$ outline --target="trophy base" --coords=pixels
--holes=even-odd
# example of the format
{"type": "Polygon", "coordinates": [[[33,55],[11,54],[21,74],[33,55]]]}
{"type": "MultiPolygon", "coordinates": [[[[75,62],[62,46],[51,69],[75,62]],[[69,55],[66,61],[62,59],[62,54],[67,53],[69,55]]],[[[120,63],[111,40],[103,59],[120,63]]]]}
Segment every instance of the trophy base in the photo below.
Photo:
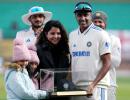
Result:
{"type": "Polygon", "coordinates": [[[50,95],[55,96],[83,96],[87,95],[87,91],[60,91],[58,92],[54,92],[50,95]]]}

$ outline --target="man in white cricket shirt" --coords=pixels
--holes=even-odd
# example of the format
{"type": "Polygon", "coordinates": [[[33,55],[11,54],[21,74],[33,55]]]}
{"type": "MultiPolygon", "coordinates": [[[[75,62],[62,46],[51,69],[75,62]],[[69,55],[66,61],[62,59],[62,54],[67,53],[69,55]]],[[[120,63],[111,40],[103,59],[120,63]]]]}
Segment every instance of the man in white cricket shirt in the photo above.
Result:
{"type": "MultiPolygon", "coordinates": [[[[110,87],[108,89],[108,100],[116,100],[116,90],[117,86],[116,81],[116,68],[120,66],[121,60],[121,46],[120,39],[114,35],[112,34],[108,34],[110,35],[111,43],[111,58],[112,62],[111,60],[111,65],[109,73],[110,73],[110,87]]],[[[97,11],[93,14],[92,19],[94,24],[105,30],[107,25],[107,16],[105,12],[101,11],[97,11]]]]}
{"type": "Polygon", "coordinates": [[[73,95],[72,100],[107,100],[107,88],[109,85],[109,73],[108,73],[110,66],[111,62],[110,47],[110,39],[107,32],[100,28],[96,26],[92,23],[92,8],[90,4],[86,2],[80,2],[76,4],[74,12],[76,19],[79,25],[79,27],[70,33],[69,38],[70,51],[72,58],[71,66],[72,74],[72,80],[76,86],[87,91],[89,95],[85,96],[74,96],[73,95]]]}
{"type": "Polygon", "coordinates": [[[48,11],[46,11],[41,7],[37,6],[33,6],[35,7],[30,8],[27,14],[23,15],[22,18],[23,22],[31,27],[28,29],[27,29],[17,32],[16,37],[17,38],[23,38],[25,42],[27,45],[31,43],[35,43],[36,41],[36,40],[40,34],[43,30],[43,28],[44,24],[50,20],[52,16],[52,13],[48,11]]]}

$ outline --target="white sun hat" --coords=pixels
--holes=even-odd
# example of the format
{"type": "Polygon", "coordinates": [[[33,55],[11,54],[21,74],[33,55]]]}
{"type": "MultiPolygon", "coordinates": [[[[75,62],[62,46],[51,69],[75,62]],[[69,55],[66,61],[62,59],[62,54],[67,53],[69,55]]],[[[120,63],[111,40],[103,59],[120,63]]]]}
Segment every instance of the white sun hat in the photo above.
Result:
{"type": "Polygon", "coordinates": [[[29,17],[36,14],[43,14],[45,17],[44,24],[49,21],[52,17],[52,12],[46,11],[41,7],[37,6],[33,6],[35,7],[30,8],[27,14],[23,15],[22,18],[23,22],[28,25],[31,25],[31,22],[29,21],[29,17]]]}

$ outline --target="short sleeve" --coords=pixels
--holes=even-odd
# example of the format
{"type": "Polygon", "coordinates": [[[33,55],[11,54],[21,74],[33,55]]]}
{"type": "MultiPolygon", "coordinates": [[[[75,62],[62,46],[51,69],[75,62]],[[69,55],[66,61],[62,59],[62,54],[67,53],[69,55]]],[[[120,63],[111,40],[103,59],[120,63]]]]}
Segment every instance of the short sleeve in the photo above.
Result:
{"type": "Polygon", "coordinates": [[[103,31],[102,32],[100,40],[99,50],[100,52],[100,56],[107,53],[111,53],[111,47],[110,38],[107,32],[103,31]]]}

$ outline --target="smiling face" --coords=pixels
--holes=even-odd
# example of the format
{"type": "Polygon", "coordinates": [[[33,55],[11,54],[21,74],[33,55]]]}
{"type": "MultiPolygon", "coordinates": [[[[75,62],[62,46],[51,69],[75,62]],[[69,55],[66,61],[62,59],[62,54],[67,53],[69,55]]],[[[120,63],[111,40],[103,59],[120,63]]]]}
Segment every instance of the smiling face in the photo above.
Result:
{"type": "Polygon", "coordinates": [[[78,11],[80,12],[76,12],[75,15],[78,23],[80,27],[80,29],[84,29],[83,30],[87,28],[92,22],[91,19],[92,19],[91,14],[91,12],[83,11],[78,11]]]}
{"type": "Polygon", "coordinates": [[[106,25],[103,20],[96,18],[98,19],[93,19],[93,23],[97,26],[103,29],[107,28],[106,27],[106,25]]]}
{"type": "Polygon", "coordinates": [[[38,28],[42,26],[44,22],[45,18],[46,17],[42,14],[37,14],[30,16],[29,21],[31,22],[32,26],[33,27],[38,28]]]}
{"type": "Polygon", "coordinates": [[[46,32],[46,36],[49,42],[55,45],[57,45],[61,39],[61,36],[60,29],[56,27],[52,27],[48,32],[47,34],[46,32]]]}

